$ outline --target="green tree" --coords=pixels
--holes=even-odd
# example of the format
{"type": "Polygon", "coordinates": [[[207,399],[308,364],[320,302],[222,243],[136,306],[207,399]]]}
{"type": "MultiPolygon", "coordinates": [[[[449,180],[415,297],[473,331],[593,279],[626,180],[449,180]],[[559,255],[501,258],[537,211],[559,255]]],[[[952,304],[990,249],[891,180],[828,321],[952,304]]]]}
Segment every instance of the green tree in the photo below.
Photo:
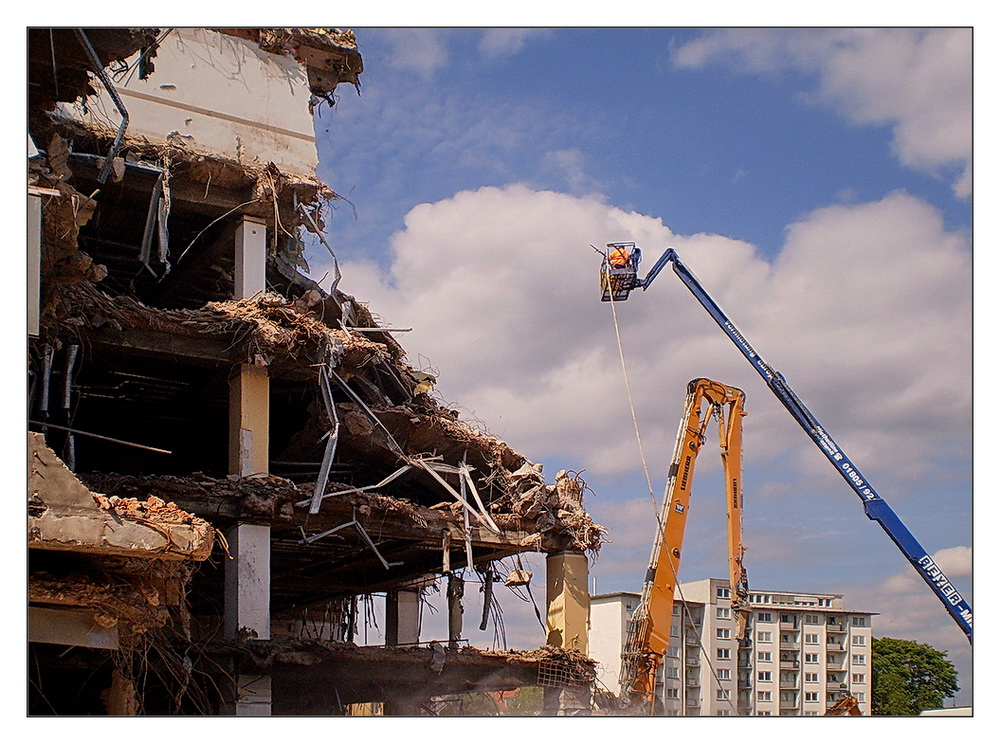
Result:
{"type": "Polygon", "coordinates": [[[952,696],[958,691],[956,671],[946,652],[940,651],[926,644],[891,638],[874,638],[872,649],[873,688],[872,707],[874,715],[916,715],[924,710],[942,707],[944,699],[952,696]]]}

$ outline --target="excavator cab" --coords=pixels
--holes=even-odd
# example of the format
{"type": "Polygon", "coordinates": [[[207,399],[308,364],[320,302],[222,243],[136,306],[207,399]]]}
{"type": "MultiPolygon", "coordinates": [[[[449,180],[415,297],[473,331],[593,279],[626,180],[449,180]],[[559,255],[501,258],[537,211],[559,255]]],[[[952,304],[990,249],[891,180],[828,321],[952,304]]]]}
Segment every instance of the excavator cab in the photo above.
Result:
{"type": "Polygon", "coordinates": [[[639,286],[637,275],[641,252],[633,241],[626,243],[611,243],[607,244],[601,268],[602,301],[626,301],[631,290],[639,286]]]}

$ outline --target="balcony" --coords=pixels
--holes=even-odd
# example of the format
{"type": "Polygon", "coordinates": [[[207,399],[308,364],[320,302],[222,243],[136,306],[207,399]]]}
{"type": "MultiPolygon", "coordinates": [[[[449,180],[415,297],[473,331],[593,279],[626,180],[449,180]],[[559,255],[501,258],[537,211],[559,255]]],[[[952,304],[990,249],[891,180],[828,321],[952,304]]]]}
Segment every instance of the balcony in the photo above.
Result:
{"type": "Polygon", "coordinates": [[[798,689],[799,685],[796,680],[779,680],[779,689],[783,690],[790,689],[798,689]]]}
{"type": "Polygon", "coordinates": [[[800,663],[795,660],[785,660],[783,659],[779,661],[779,669],[791,669],[798,670],[800,667],[800,663]]]}
{"type": "Polygon", "coordinates": [[[779,643],[779,649],[792,650],[798,650],[800,646],[799,645],[798,641],[786,641],[784,640],[779,643]]]}

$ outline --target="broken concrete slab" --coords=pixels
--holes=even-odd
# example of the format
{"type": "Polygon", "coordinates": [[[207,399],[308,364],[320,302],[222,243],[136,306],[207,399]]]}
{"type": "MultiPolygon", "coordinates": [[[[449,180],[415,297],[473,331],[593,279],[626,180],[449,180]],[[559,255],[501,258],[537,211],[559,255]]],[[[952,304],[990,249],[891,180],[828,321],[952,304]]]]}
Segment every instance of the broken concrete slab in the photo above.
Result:
{"type": "Polygon", "coordinates": [[[143,557],[170,560],[203,560],[211,554],[215,529],[207,522],[153,496],[145,500],[112,498],[89,491],[46,444],[42,434],[29,432],[28,475],[29,500],[28,547],[51,550],[67,550],[113,556],[143,557]]]}

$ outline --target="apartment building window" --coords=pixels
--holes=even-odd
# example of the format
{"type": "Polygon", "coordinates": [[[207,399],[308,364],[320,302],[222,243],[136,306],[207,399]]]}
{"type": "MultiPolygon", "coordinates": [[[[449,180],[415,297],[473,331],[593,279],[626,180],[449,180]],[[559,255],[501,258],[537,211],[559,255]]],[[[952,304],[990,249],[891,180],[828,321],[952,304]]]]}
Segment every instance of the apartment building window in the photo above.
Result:
{"type": "Polygon", "coordinates": [[[772,695],[771,691],[757,691],[757,700],[760,702],[770,702],[772,699],[772,695]]]}
{"type": "Polygon", "coordinates": [[[755,714],[758,716],[770,716],[772,715],[770,711],[759,711],[755,714]]]}
{"type": "Polygon", "coordinates": [[[716,615],[717,619],[731,619],[731,612],[730,608],[726,607],[716,607],[716,615]]]}
{"type": "Polygon", "coordinates": [[[716,592],[717,598],[722,599],[729,599],[731,595],[730,593],[730,589],[725,587],[717,587],[716,592]]]}
{"type": "Polygon", "coordinates": [[[852,618],[852,626],[857,627],[867,627],[868,623],[868,618],[862,616],[860,617],[857,616],[852,618]]]}
{"type": "Polygon", "coordinates": [[[728,709],[722,709],[716,712],[716,716],[729,716],[730,714],[730,710],[728,709]]]}
{"type": "Polygon", "coordinates": [[[770,662],[772,659],[772,653],[769,651],[758,651],[757,656],[757,660],[760,662],[770,662]]]}
{"type": "Polygon", "coordinates": [[[731,659],[731,650],[728,648],[718,648],[717,651],[717,659],[722,660],[727,660],[731,659]]]}
{"type": "Polygon", "coordinates": [[[758,642],[772,642],[772,633],[769,631],[759,631],[757,634],[757,638],[758,642]]]}
{"type": "Polygon", "coordinates": [[[804,675],[805,682],[818,682],[818,673],[807,672],[804,675]]]}
{"type": "Polygon", "coordinates": [[[804,633],[804,639],[805,643],[812,644],[819,644],[819,635],[814,633],[804,633]]]}
{"type": "Polygon", "coordinates": [[[805,663],[819,663],[819,655],[816,653],[804,653],[804,659],[805,663]]]}
{"type": "Polygon", "coordinates": [[[716,628],[716,635],[717,639],[723,640],[727,640],[731,638],[731,632],[730,628],[716,628]]]}
{"type": "Polygon", "coordinates": [[[664,674],[666,678],[673,679],[679,679],[679,667],[667,666],[664,669],[664,674]]]}
{"type": "Polygon", "coordinates": [[[722,701],[729,700],[729,694],[728,690],[722,689],[716,689],[716,699],[722,701]]]}
{"type": "Polygon", "coordinates": [[[721,668],[717,670],[717,678],[720,680],[731,680],[731,670],[728,668],[721,668]]]}
{"type": "Polygon", "coordinates": [[[673,699],[679,699],[679,688],[666,688],[664,692],[666,698],[673,699]]]}
{"type": "Polygon", "coordinates": [[[772,673],[769,671],[758,671],[758,681],[765,682],[772,682],[772,673]]]}
{"type": "Polygon", "coordinates": [[[852,673],[852,683],[865,683],[865,673],[852,673]]]}
{"type": "Polygon", "coordinates": [[[772,613],[768,612],[759,612],[757,617],[758,621],[763,622],[772,622],[772,613]]]}
{"type": "Polygon", "coordinates": [[[858,692],[854,695],[855,697],[859,703],[867,701],[866,700],[866,694],[863,692],[858,692]]]}
{"type": "Polygon", "coordinates": [[[852,638],[852,646],[866,646],[866,637],[862,636],[854,635],[852,638]]]}
{"type": "Polygon", "coordinates": [[[864,665],[866,662],[866,656],[862,654],[852,654],[852,664],[859,665],[864,665]]]}
{"type": "Polygon", "coordinates": [[[787,614],[781,614],[780,619],[782,623],[793,623],[795,619],[793,615],[787,614]]]}
{"type": "Polygon", "coordinates": [[[819,698],[818,697],[818,692],[804,692],[804,702],[818,702],[819,698]]]}
{"type": "Polygon", "coordinates": [[[675,658],[675,659],[680,657],[680,651],[679,647],[673,646],[669,646],[665,655],[669,658],[675,658]]]}
{"type": "Polygon", "coordinates": [[[809,614],[804,616],[804,622],[808,624],[819,624],[821,623],[819,615],[809,614]]]}

